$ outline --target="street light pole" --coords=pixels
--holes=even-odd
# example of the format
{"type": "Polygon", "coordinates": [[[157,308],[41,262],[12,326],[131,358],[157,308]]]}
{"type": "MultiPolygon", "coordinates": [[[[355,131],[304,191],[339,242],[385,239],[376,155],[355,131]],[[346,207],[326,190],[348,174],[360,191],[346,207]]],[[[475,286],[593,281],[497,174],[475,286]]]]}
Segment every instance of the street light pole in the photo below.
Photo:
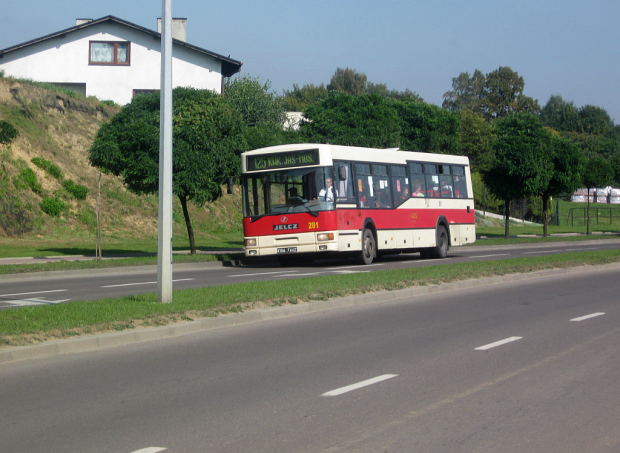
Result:
{"type": "Polygon", "coordinates": [[[159,180],[158,245],[158,302],[168,303],[172,301],[172,12],[172,0],[162,0],[161,67],[160,116],[159,180]]]}

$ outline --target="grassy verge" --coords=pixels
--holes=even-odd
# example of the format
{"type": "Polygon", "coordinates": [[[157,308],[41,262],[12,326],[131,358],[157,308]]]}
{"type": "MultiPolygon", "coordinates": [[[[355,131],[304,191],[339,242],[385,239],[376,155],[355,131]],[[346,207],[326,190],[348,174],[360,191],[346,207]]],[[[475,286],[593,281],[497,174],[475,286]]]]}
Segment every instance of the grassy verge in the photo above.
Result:
{"type": "MultiPolygon", "coordinates": [[[[75,261],[62,261],[42,263],[22,264],[10,264],[0,265],[0,275],[16,274],[36,272],[61,271],[65,271],[85,269],[100,269],[133,266],[157,265],[157,256],[147,256],[145,257],[135,257],[108,259],[97,261],[93,260],[75,261]]],[[[235,254],[216,254],[180,255],[173,255],[173,262],[176,264],[184,263],[207,262],[234,260],[240,260],[244,258],[244,253],[239,253],[235,254]]]]}
{"type": "Polygon", "coordinates": [[[77,301],[66,304],[25,307],[0,311],[0,346],[11,346],[33,344],[51,339],[64,338],[107,331],[131,329],[142,326],[154,326],[241,311],[259,307],[301,303],[370,292],[390,290],[477,278],[560,268],[620,262],[620,250],[582,252],[474,263],[456,264],[331,276],[308,277],[289,281],[285,286],[279,281],[251,282],[187,290],[175,291],[172,304],[157,304],[155,294],[142,295],[94,301],[77,301]]]}
{"type": "MultiPolygon", "coordinates": [[[[478,238],[476,242],[470,245],[472,246],[511,245],[515,244],[538,243],[576,242],[592,240],[607,240],[620,238],[620,234],[608,234],[602,235],[600,234],[572,236],[550,237],[545,238],[539,237],[525,237],[511,238],[508,240],[504,239],[504,232],[497,234],[493,233],[484,235],[484,238],[478,238]]],[[[522,235],[527,233],[518,233],[522,235]]],[[[465,246],[470,246],[469,244],[465,246]]]]}

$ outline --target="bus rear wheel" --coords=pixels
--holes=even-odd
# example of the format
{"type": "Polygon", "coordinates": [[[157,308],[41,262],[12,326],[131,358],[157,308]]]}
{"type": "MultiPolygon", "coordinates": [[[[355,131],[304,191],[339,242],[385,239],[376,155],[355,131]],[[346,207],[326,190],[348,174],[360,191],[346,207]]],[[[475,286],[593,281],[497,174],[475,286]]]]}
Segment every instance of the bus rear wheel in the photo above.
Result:
{"type": "Polygon", "coordinates": [[[375,241],[374,236],[371,230],[367,229],[363,232],[362,243],[362,250],[357,257],[356,261],[361,264],[367,265],[371,264],[376,256],[376,245],[375,241]]]}
{"type": "Polygon", "coordinates": [[[446,258],[449,247],[449,238],[445,226],[442,225],[438,227],[437,234],[437,242],[436,247],[431,249],[431,257],[441,259],[446,258]]]}

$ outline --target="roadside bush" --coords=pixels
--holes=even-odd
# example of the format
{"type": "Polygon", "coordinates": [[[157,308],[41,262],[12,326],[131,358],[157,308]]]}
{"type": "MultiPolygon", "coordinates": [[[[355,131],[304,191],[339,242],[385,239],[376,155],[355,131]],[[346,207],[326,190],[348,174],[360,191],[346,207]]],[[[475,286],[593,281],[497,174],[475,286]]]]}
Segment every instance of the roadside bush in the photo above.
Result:
{"type": "Polygon", "coordinates": [[[43,189],[34,171],[30,168],[24,168],[15,180],[14,182],[17,189],[24,190],[22,189],[30,188],[34,193],[39,194],[43,194],[43,189]]]}
{"type": "Polygon", "coordinates": [[[63,187],[77,199],[84,200],[89,193],[89,189],[85,186],[78,184],[74,183],[71,179],[65,179],[63,182],[63,187]]]}
{"type": "Polygon", "coordinates": [[[7,145],[11,143],[19,134],[18,130],[12,125],[4,120],[0,120],[0,144],[4,144],[7,145]]]}
{"type": "Polygon", "coordinates": [[[62,181],[64,178],[64,174],[59,166],[48,160],[40,157],[35,157],[30,160],[38,167],[42,169],[55,178],[62,181]]]}
{"type": "Polygon", "coordinates": [[[44,197],[40,205],[42,211],[53,217],[60,217],[61,213],[66,207],[66,203],[57,196],[54,197],[44,197]]]}
{"type": "Polygon", "coordinates": [[[8,237],[20,236],[33,230],[33,222],[31,217],[27,210],[21,204],[21,203],[13,198],[9,199],[0,199],[0,227],[8,237]]]}

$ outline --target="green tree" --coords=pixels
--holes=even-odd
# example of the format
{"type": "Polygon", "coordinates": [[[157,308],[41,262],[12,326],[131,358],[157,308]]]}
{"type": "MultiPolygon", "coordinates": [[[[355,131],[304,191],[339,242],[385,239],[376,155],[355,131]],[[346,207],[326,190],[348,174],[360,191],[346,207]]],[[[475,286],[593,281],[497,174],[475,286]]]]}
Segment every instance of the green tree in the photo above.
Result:
{"type": "Polygon", "coordinates": [[[554,135],[551,139],[551,156],[553,168],[552,176],[547,185],[541,192],[542,202],[543,224],[543,236],[547,238],[548,226],[548,210],[551,197],[562,195],[571,191],[571,193],[581,185],[581,179],[583,168],[583,155],[577,146],[569,140],[554,135]]]}
{"type": "Polygon", "coordinates": [[[588,159],[583,170],[582,179],[583,185],[587,188],[588,192],[587,217],[587,234],[590,235],[589,222],[589,199],[590,189],[594,188],[607,186],[613,180],[613,170],[610,164],[606,160],[599,156],[594,156],[588,159]]]}
{"type": "Polygon", "coordinates": [[[493,165],[490,170],[483,176],[485,183],[496,196],[504,201],[505,217],[505,238],[509,239],[510,200],[540,194],[550,181],[553,169],[550,157],[550,134],[542,125],[538,117],[528,112],[511,113],[505,118],[494,123],[495,131],[497,138],[494,145],[495,151],[495,157],[493,165]]]}
{"type": "Polygon", "coordinates": [[[9,145],[19,134],[18,130],[11,124],[3,120],[0,120],[0,144],[9,145]]]}
{"type": "Polygon", "coordinates": [[[366,94],[378,94],[387,99],[404,100],[415,100],[423,102],[423,98],[419,94],[408,89],[403,90],[405,91],[392,90],[388,89],[387,84],[378,84],[371,82],[367,82],[366,94]]]}
{"type": "Polygon", "coordinates": [[[235,108],[242,116],[245,123],[248,127],[259,127],[267,125],[275,125],[280,126],[284,123],[285,117],[285,112],[283,103],[280,97],[274,92],[270,91],[271,85],[269,81],[262,82],[259,78],[246,75],[227,79],[225,85],[224,96],[235,108]]]}
{"type": "Polygon", "coordinates": [[[585,105],[578,110],[579,122],[579,132],[590,134],[604,135],[609,132],[614,128],[614,124],[606,110],[600,107],[589,105],[585,105]]]}
{"type": "Polygon", "coordinates": [[[366,92],[367,82],[367,76],[364,74],[354,69],[346,68],[338,68],[332,77],[330,82],[327,87],[327,91],[336,91],[352,95],[360,95],[366,92]]]}
{"type": "Polygon", "coordinates": [[[578,131],[580,122],[578,110],[572,101],[570,102],[566,101],[559,95],[552,95],[545,106],[541,110],[540,117],[543,124],[557,131],[578,131]]]}
{"type": "Polygon", "coordinates": [[[304,112],[304,119],[300,126],[301,135],[309,142],[369,147],[386,148],[399,146],[400,130],[398,114],[390,102],[377,94],[365,94],[357,96],[338,92],[330,92],[327,98],[316,104],[309,106],[304,112]]]}
{"type": "MultiPolygon", "coordinates": [[[[239,173],[239,153],[245,148],[242,117],[227,100],[210,91],[176,87],[173,91],[173,192],[180,200],[186,224],[192,254],[196,253],[195,239],[187,206],[188,200],[199,206],[208,201],[214,201],[222,195],[221,186],[226,183],[228,177],[239,173]]],[[[157,193],[159,186],[159,111],[160,105],[159,92],[136,97],[99,130],[92,146],[88,151],[90,163],[119,177],[133,193],[157,193]]]]}
{"type": "Polygon", "coordinates": [[[486,81],[481,96],[483,111],[487,119],[494,119],[504,117],[511,112],[521,112],[525,111],[535,113],[540,112],[540,107],[537,100],[523,94],[525,84],[524,79],[509,67],[500,67],[500,68],[486,75],[486,81]]]}
{"type": "Polygon", "coordinates": [[[312,105],[327,97],[328,92],[326,87],[322,84],[318,85],[310,84],[304,85],[300,88],[297,84],[293,84],[293,90],[284,90],[283,105],[285,110],[291,112],[302,112],[310,105],[312,105]]]}
{"type": "Polygon", "coordinates": [[[493,145],[496,138],[494,130],[490,123],[487,122],[482,115],[470,110],[463,110],[459,112],[460,122],[460,126],[458,134],[461,148],[460,153],[469,157],[472,170],[476,172],[485,173],[489,170],[493,162],[494,154],[494,150],[493,145]]]}
{"type": "Polygon", "coordinates": [[[442,107],[450,111],[456,111],[469,110],[478,113],[482,113],[481,97],[486,81],[485,75],[480,71],[476,69],[471,77],[468,72],[463,72],[457,77],[452,79],[452,90],[447,92],[443,95],[444,99],[442,107]]]}
{"type": "Polygon", "coordinates": [[[460,122],[457,114],[445,110],[437,106],[414,100],[410,99],[401,101],[396,101],[392,103],[399,115],[401,132],[400,145],[403,149],[427,152],[459,154],[460,150],[458,131],[460,122]]]}

